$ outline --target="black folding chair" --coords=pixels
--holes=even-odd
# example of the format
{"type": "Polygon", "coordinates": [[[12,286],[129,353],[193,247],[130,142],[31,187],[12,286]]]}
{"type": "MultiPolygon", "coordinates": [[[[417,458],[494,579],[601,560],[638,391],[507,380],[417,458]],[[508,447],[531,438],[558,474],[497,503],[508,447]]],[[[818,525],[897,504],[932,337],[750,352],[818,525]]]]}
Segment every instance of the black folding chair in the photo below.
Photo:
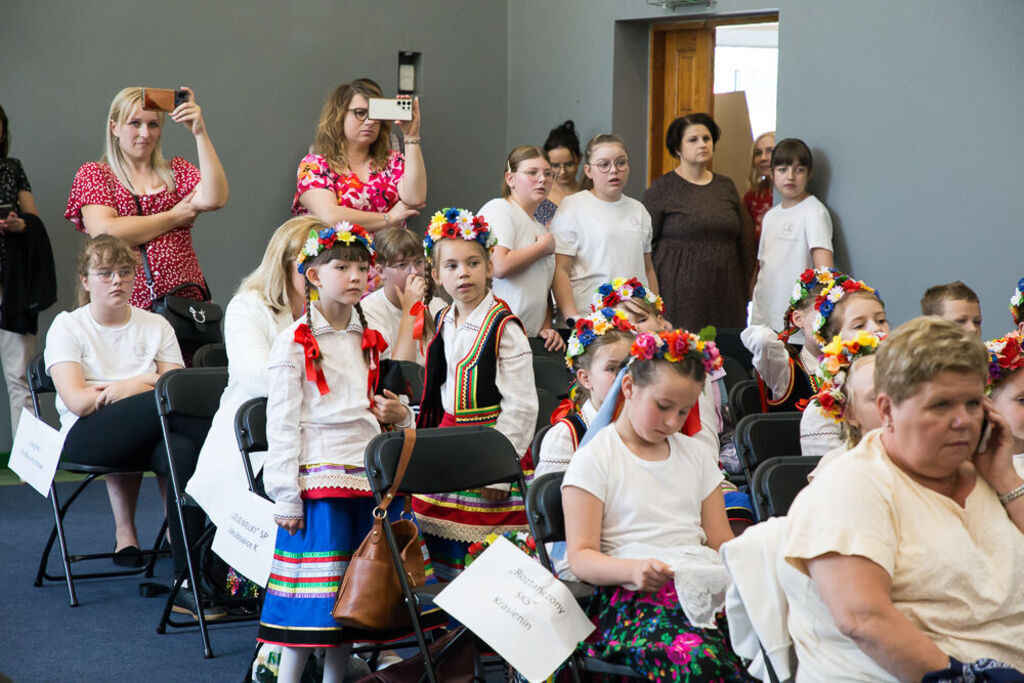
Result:
{"type": "Polygon", "coordinates": [[[197,368],[228,367],[228,358],[225,345],[224,343],[212,343],[203,345],[196,350],[192,358],[192,367],[197,368]]]}
{"type": "Polygon", "coordinates": [[[250,491],[266,498],[265,492],[258,490],[257,484],[250,458],[250,453],[268,450],[266,431],[266,417],[267,397],[258,397],[248,400],[241,405],[236,412],[234,422],[235,434],[248,484],[250,491]]]}
{"type": "Polygon", "coordinates": [[[757,519],[762,520],[775,516],[785,516],[796,495],[808,484],[808,476],[817,466],[822,456],[782,456],[767,459],[758,466],[754,474],[751,487],[757,519]]]}
{"type": "MultiPolygon", "coordinates": [[[[149,559],[142,567],[118,570],[84,573],[74,573],[70,564],[83,561],[115,558],[115,552],[106,552],[83,554],[71,554],[68,549],[64,520],[70,507],[89,484],[103,475],[129,473],[137,471],[122,468],[74,463],[65,459],[63,455],[56,470],[86,476],[64,503],[60,502],[55,482],[51,483],[49,494],[54,516],[54,524],[44,548],[34,582],[35,587],[41,587],[44,581],[66,581],[70,607],[79,606],[74,580],[81,579],[138,575],[144,573],[146,577],[152,577],[156,556],[161,553],[160,546],[166,530],[166,520],[158,533],[152,549],[141,552],[149,559]],[[48,560],[55,542],[59,542],[64,576],[48,574],[48,560]]],[[[42,419],[40,398],[44,394],[56,393],[56,389],[50,377],[46,374],[44,357],[41,352],[31,360],[27,368],[27,376],[35,417],[42,419]]]]}
{"type": "Polygon", "coordinates": [[[731,357],[736,360],[745,368],[749,370],[753,369],[753,358],[752,354],[743,344],[741,338],[742,328],[720,328],[716,330],[715,343],[722,355],[731,357]]]}
{"type": "Polygon", "coordinates": [[[726,395],[728,396],[736,385],[743,381],[751,379],[751,372],[738,361],[730,356],[723,356],[723,368],[726,373],[724,381],[726,395]]]}
{"type": "Polygon", "coordinates": [[[544,438],[553,425],[549,423],[539,429],[534,436],[531,446],[531,455],[535,469],[540,464],[542,443],[544,438]]]}
{"type": "Polygon", "coordinates": [[[737,454],[748,482],[752,482],[754,472],[760,464],[771,458],[781,456],[792,456],[800,453],[800,421],[802,413],[795,411],[791,412],[766,413],[747,415],[736,425],[735,438],[737,454]]]}
{"type": "Polygon", "coordinates": [[[567,397],[572,378],[565,364],[564,357],[548,354],[546,355],[533,355],[534,382],[537,388],[547,390],[556,397],[560,398],[567,397]]]}
{"type": "Polygon", "coordinates": [[[534,435],[546,426],[550,424],[551,415],[558,406],[559,402],[559,398],[554,394],[543,388],[537,387],[538,405],[538,412],[534,435]]]}
{"type": "MultiPolygon", "coordinates": [[[[479,488],[499,483],[517,484],[521,491],[528,491],[516,451],[506,437],[492,427],[468,426],[439,429],[420,429],[405,473],[397,493],[405,495],[450,492],[479,488]]],[[[427,679],[432,683],[438,682],[436,665],[428,650],[424,634],[422,610],[446,584],[438,583],[413,588],[409,586],[394,535],[389,524],[383,524],[389,549],[397,570],[419,648],[423,658],[427,679]]],[[[403,431],[383,433],[374,437],[366,447],[365,464],[368,479],[378,504],[393,483],[404,439],[403,431]]],[[[467,631],[458,637],[471,637],[467,631]]]]}
{"type": "MultiPolygon", "coordinates": [[[[209,524],[199,538],[191,538],[185,521],[184,508],[191,504],[184,492],[185,482],[178,473],[172,451],[173,435],[186,432],[192,439],[206,436],[228,379],[227,368],[193,368],[173,370],[161,376],[155,387],[157,406],[164,438],[167,445],[169,469],[169,495],[176,508],[186,559],[186,568],[176,577],[157,628],[157,633],[164,633],[167,626],[178,628],[199,625],[206,659],[213,657],[203,605],[201,576],[196,561],[196,553],[211,540],[216,528],[209,524]],[[195,597],[197,619],[186,621],[177,621],[171,618],[174,601],[186,578],[195,597]]],[[[246,613],[219,618],[218,623],[249,621],[257,617],[252,611],[258,606],[258,598],[218,599],[217,605],[244,608],[246,613]]]]}
{"type": "Polygon", "coordinates": [[[738,382],[730,389],[728,395],[729,413],[734,425],[738,423],[747,415],[757,414],[762,412],[760,392],[757,381],[753,379],[746,379],[738,382]]]}
{"type": "MultiPolygon", "coordinates": [[[[559,472],[545,475],[532,481],[526,497],[526,508],[529,525],[542,563],[547,570],[555,575],[555,569],[546,549],[546,543],[565,542],[565,524],[561,498],[561,489],[564,473],[559,472]]],[[[644,678],[628,666],[606,662],[597,658],[583,656],[577,653],[569,662],[575,679],[579,680],[579,671],[632,678],[644,678]]],[[[580,605],[585,607],[589,602],[595,587],[581,581],[567,581],[563,579],[562,583],[567,587],[580,605]]]]}

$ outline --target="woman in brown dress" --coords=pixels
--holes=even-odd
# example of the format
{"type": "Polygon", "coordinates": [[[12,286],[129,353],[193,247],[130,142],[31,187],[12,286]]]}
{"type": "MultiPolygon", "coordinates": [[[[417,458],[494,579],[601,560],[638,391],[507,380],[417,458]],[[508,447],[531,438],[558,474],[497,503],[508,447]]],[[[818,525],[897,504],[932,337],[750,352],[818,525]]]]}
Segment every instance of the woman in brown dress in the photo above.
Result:
{"type": "Polygon", "coordinates": [[[654,180],[643,196],[643,203],[652,217],[653,239],[653,260],[666,308],[665,316],[673,325],[687,329],[699,329],[706,325],[729,328],[744,327],[754,258],[752,224],[731,179],[710,171],[715,142],[719,139],[720,129],[708,114],[698,113],[678,118],[668,127],[666,145],[671,154],[680,159],[676,169],[654,180]]]}

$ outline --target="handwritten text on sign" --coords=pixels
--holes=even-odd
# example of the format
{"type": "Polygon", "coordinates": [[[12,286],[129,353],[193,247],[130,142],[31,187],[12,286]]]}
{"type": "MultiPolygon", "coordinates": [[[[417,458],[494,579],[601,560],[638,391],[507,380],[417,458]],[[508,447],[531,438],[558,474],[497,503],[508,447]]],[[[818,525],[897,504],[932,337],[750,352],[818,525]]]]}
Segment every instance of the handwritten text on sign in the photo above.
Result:
{"type": "Polygon", "coordinates": [[[258,585],[266,585],[270,572],[276,538],[277,527],[273,517],[273,503],[249,491],[245,496],[238,498],[237,507],[217,528],[212,547],[213,551],[238,572],[258,585]]]}
{"type": "Polygon", "coordinates": [[[567,588],[556,578],[505,538],[499,538],[437,596],[435,602],[489,645],[530,681],[544,681],[567,659],[579,642],[590,634],[594,628],[567,588]]]}

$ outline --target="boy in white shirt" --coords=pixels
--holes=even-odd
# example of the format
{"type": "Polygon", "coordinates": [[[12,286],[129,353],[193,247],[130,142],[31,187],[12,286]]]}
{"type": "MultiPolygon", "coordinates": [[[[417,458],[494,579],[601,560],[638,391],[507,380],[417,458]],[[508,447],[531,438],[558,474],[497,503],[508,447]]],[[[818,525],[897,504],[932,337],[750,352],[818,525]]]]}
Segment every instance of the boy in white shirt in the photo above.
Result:
{"type": "Polygon", "coordinates": [[[807,268],[833,267],[832,226],[828,208],[806,190],[811,175],[813,160],[810,149],[803,141],[792,137],[779,142],[773,150],[771,164],[773,181],[782,201],[770,210],[764,217],[758,252],[759,272],[753,294],[750,324],[773,326],[782,320],[787,308],[793,281],[807,268]]]}

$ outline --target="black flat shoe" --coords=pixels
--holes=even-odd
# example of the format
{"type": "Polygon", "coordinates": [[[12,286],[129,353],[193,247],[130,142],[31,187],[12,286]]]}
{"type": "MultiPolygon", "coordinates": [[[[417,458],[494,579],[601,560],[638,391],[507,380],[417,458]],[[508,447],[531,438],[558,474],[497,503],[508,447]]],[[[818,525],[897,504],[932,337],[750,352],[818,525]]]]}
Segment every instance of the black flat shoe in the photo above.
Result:
{"type": "Polygon", "coordinates": [[[136,568],[144,566],[146,561],[139,548],[135,546],[128,546],[119,550],[115,550],[114,555],[112,559],[114,564],[120,566],[125,567],[136,568]]]}
{"type": "MultiPolygon", "coordinates": [[[[189,615],[194,619],[198,619],[198,612],[195,595],[193,591],[190,587],[182,587],[175,597],[172,607],[172,611],[176,613],[189,615]]],[[[203,613],[206,620],[216,620],[227,616],[227,611],[221,606],[214,606],[203,603],[203,613]]],[[[202,603],[206,602],[205,595],[201,595],[200,600],[202,603]]]]}

